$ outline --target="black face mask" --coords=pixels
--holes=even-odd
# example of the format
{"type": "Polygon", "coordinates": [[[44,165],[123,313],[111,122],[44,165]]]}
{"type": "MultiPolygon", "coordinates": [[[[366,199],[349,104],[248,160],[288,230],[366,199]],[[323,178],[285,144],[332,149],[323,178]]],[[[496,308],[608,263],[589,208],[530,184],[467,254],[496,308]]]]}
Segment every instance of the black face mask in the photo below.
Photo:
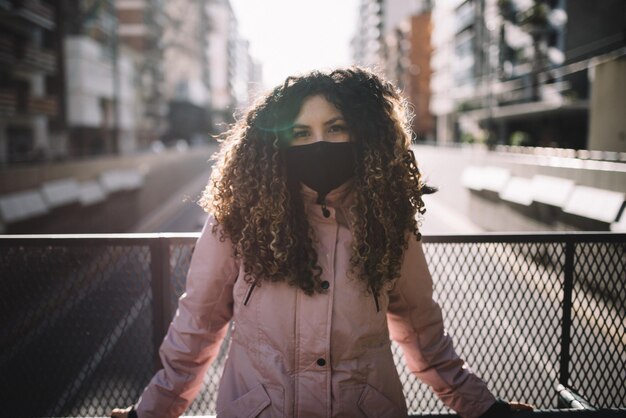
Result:
{"type": "Polygon", "coordinates": [[[340,142],[336,143],[324,141],[318,141],[311,144],[289,147],[286,151],[286,162],[288,174],[292,179],[299,181],[318,192],[318,200],[322,201],[330,191],[340,186],[354,176],[355,167],[354,152],[354,144],[350,142],[340,142]]]}

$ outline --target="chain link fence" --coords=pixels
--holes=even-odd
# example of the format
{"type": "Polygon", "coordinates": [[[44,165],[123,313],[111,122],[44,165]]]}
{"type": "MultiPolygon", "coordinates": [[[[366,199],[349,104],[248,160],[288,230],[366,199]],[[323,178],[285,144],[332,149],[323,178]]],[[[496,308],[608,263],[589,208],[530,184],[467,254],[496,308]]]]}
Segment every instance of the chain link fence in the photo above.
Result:
{"type": "MultiPolygon", "coordinates": [[[[137,399],[159,365],[157,351],[184,288],[185,277],[197,235],[190,234],[131,236],[0,237],[0,279],[3,285],[0,306],[0,391],[3,395],[3,416],[20,417],[49,416],[106,416],[112,407],[129,405],[137,399]]],[[[498,235],[426,237],[424,246],[435,285],[435,297],[443,308],[446,327],[461,355],[497,396],[530,402],[540,409],[557,408],[557,384],[572,388],[590,404],[599,408],[626,408],[626,234],[575,234],[555,235],[498,235]]],[[[408,373],[397,345],[393,349],[410,413],[450,413],[429,389],[408,373]]],[[[203,390],[186,413],[190,415],[214,414],[217,389],[226,353],[227,343],[205,377],[203,390]]]]}

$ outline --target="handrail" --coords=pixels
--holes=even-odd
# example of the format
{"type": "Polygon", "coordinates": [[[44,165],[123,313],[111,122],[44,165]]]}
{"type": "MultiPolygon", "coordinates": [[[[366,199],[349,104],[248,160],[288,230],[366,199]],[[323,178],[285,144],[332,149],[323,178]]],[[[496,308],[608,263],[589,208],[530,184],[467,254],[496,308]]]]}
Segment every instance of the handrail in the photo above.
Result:
{"type": "MultiPolygon", "coordinates": [[[[607,231],[573,231],[569,232],[487,232],[479,234],[446,234],[426,235],[422,236],[424,243],[484,243],[491,242],[495,243],[548,242],[620,242],[626,240],[626,233],[619,233],[607,231]]],[[[119,241],[123,243],[146,242],[160,238],[185,241],[197,239],[200,235],[199,231],[184,233],[177,232],[175,233],[119,233],[97,234],[19,234],[9,235],[0,233],[0,245],[11,245],[15,243],[22,243],[38,241],[45,242],[70,243],[77,240],[103,242],[119,241]]]]}

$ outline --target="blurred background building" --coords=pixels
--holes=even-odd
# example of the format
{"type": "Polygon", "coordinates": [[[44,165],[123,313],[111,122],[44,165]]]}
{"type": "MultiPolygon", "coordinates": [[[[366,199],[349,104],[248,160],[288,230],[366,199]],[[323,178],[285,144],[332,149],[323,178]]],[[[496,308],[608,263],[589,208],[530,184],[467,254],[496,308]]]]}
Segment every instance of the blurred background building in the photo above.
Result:
{"type": "Polygon", "coordinates": [[[0,7],[0,164],[34,161],[45,161],[106,154],[127,154],[147,147],[155,141],[205,141],[208,133],[223,130],[223,122],[230,122],[237,106],[245,105],[249,99],[249,86],[260,84],[261,68],[250,55],[245,40],[238,35],[236,19],[227,0],[176,0],[172,1],[118,0],[42,0],[12,1],[2,0],[0,7]]]}
{"type": "Polygon", "coordinates": [[[117,9],[119,42],[128,49],[133,58],[136,71],[134,87],[137,91],[137,104],[136,113],[138,117],[136,131],[137,145],[141,148],[161,138],[168,129],[167,120],[168,105],[165,84],[165,42],[164,35],[167,15],[164,9],[164,1],[148,1],[118,0],[115,4],[117,9]]]}
{"type": "Polygon", "coordinates": [[[618,0],[591,2],[580,0],[455,0],[429,1],[361,0],[359,10],[359,27],[352,41],[353,58],[356,63],[377,68],[399,85],[415,108],[415,128],[417,139],[441,142],[460,142],[602,150],[620,152],[626,151],[626,128],[624,124],[624,40],[625,2],[618,0]]]}
{"type": "Polygon", "coordinates": [[[620,66],[624,53],[624,1],[588,2],[578,0],[560,1],[474,1],[469,1],[440,2],[434,11],[437,20],[454,21],[455,25],[436,25],[434,79],[433,88],[435,97],[433,108],[438,120],[439,135],[443,141],[455,138],[470,142],[481,141],[497,144],[626,151],[626,142],[619,143],[617,132],[613,132],[613,141],[607,141],[600,132],[590,132],[591,121],[598,116],[604,119],[619,118],[618,113],[600,115],[591,100],[595,87],[607,82],[617,85],[621,82],[616,78],[607,81],[607,73],[594,79],[595,69],[603,65],[611,67],[620,66]],[[453,66],[445,64],[451,59],[463,65],[453,66]],[[601,135],[606,140],[597,142],[601,135]]]}
{"type": "MultiPolygon", "coordinates": [[[[262,88],[262,63],[251,55],[251,41],[262,44],[266,31],[279,31],[280,36],[315,37],[303,27],[302,33],[285,33],[281,21],[302,18],[290,3],[263,17],[259,39],[244,39],[231,0],[0,0],[0,232],[121,232],[159,223],[146,221],[155,212],[199,192],[208,175],[207,160],[216,147],[210,134],[222,133],[262,88]],[[110,222],[122,213],[126,222],[110,222]]],[[[451,207],[463,221],[436,231],[459,232],[514,230],[626,230],[624,207],[626,181],[626,1],[615,0],[357,0],[354,9],[354,35],[349,42],[353,63],[372,68],[397,85],[414,112],[415,152],[426,176],[441,191],[431,198],[432,218],[452,219],[451,207]]],[[[298,52],[280,45],[274,53],[290,57],[298,52]]]]}
{"type": "Polygon", "coordinates": [[[431,200],[436,213],[444,213],[446,208],[455,208],[476,227],[473,231],[595,229],[625,230],[624,199],[626,188],[626,4],[620,0],[596,2],[581,0],[360,0],[357,29],[351,43],[354,62],[373,68],[395,82],[409,102],[415,114],[413,121],[418,159],[431,179],[442,191],[431,200]]]}
{"type": "Polygon", "coordinates": [[[431,15],[432,1],[418,0],[361,0],[359,7],[358,29],[351,42],[353,59],[356,64],[376,69],[396,84],[405,94],[412,105],[414,113],[413,128],[419,140],[428,140],[433,141],[435,137],[434,118],[430,110],[431,90],[430,86],[432,49],[431,44],[432,24],[431,15]]]}
{"type": "Polygon", "coordinates": [[[0,232],[88,232],[127,231],[199,176],[206,182],[207,162],[215,146],[186,152],[190,146],[215,144],[211,136],[225,130],[239,108],[246,106],[261,86],[262,66],[250,54],[248,42],[239,35],[236,18],[228,0],[25,0],[0,0],[0,232]]]}
{"type": "Polygon", "coordinates": [[[61,34],[58,18],[58,12],[52,4],[32,1],[11,3],[4,1],[0,3],[0,80],[0,162],[18,162],[30,160],[43,160],[64,147],[65,121],[63,85],[58,83],[63,80],[59,73],[62,67],[60,38],[61,34]]]}

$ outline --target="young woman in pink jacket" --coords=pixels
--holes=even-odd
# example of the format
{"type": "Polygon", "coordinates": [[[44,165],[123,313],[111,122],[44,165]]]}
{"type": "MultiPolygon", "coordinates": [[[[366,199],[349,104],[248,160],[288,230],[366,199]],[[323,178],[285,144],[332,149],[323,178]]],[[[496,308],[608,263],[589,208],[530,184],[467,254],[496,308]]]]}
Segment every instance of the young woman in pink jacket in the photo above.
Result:
{"type": "Polygon", "coordinates": [[[469,370],[455,352],[451,340],[444,330],[440,307],[432,298],[432,283],[420,241],[419,218],[425,211],[422,195],[434,191],[424,184],[410,148],[411,134],[406,102],[394,87],[368,71],[355,68],[289,78],[256,103],[227,135],[201,203],[210,215],[193,252],[184,295],[160,350],[163,367],[154,377],[135,406],[112,411],[112,417],[179,417],[197,395],[208,366],[215,359],[230,322],[235,322],[217,400],[217,417],[405,417],[407,413],[402,387],[392,356],[390,340],[396,341],[403,350],[410,371],[430,385],[444,403],[464,417],[501,417],[526,406],[497,401],[484,382],[469,370]]]}

